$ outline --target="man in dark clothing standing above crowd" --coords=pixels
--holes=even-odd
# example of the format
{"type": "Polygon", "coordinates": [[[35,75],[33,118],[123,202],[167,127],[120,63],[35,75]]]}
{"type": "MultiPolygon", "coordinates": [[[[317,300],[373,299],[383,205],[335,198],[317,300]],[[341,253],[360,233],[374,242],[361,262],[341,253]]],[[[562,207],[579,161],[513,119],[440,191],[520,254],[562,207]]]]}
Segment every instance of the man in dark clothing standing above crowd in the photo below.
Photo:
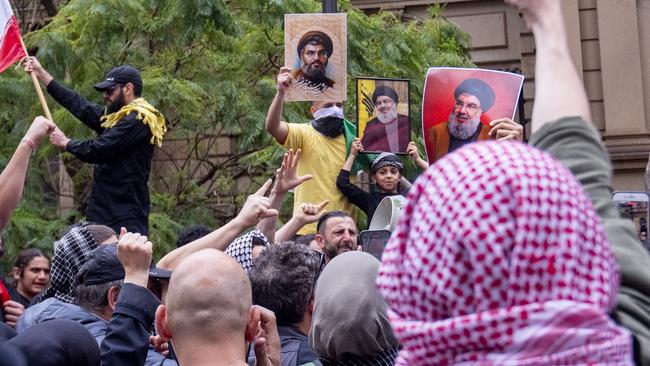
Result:
{"type": "Polygon", "coordinates": [[[147,181],[149,177],[154,146],[160,147],[166,129],[164,116],[141,97],[142,81],[138,70],[128,65],[118,66],[108,73],[105,80],[95,85],[96,90],[102,92],[106,105],[105,109],[96,104],[88,102],[85,98],[61,85],[42,67],[36,58],[28,57],[25,67],[26,72],[33,72],[55,100],[81,121],[98,134],[94,139],[85,140],[69,139],[58,127],[50,136],[51,143],[60,149],[70,152],[82,161],[94,164],[93,184],[86,214],[87,220],[109,226],[119,233],[120,227],[125,227],[130,231],[147,235],[150,203],[147,181]]]}

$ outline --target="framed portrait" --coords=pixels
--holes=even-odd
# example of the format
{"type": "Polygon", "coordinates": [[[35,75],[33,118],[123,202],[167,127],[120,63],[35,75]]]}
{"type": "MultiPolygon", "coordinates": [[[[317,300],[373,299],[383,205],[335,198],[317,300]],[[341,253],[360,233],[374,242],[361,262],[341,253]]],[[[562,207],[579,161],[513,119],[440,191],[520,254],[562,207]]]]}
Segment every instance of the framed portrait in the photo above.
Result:
{"type": "Polygon", "coordinates": [[[347,99],[347,14],[341,13],[320,13],[318,14],[285,14],[285,66],[291,68],[292,83],[285,97],[286,101],[302,101],[329,100],[342,101],[347,99]]]}
{"type": "Polygon", "coordinates": [[[406,79],[376,78],[357,78],[357,135],[361,140],[365,153],[391,152],[397,154],[406,154],[411,132],[409,112],[410,108],[409,91],[410,81],[406,79]]]}
{"type": "Polygon", "coordinates": [[[495,138],[488,135],[490,129],[488,124],[493,120],[501,118],[513,119],[524,79],[523,75],[493,70],[437,67],[428,69],[425,81],[422,106],[422,129],[428,161],[432,164],[446,154],[468,143],[495,138]]]}

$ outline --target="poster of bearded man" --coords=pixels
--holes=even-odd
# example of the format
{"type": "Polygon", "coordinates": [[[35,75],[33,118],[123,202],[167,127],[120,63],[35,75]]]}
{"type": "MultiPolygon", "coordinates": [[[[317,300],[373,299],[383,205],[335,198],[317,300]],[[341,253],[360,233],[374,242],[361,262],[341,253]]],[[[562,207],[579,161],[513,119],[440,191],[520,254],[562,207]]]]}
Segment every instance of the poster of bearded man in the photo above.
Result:
{"type": "Polygon", "coordinates": [[[327,13],[317,14],[285,14],[285,65],[291,69],[291,85],[285,97],[286,101],[313,101],[317,100],[338,101],[343,101],[347,99],[347,15],[340,13],[333,14],[327,13]]]}
{"type": "Polygon", "coordinates": [[[410,125],[409,80],[405,79],[371,78],[357,78],[357,133],[363,146],[363,152],[370,153],[390,152],[397,154],[405,154],[410,140],[410,125]]]}
{"type": "Polygon", "coordinates": [[[428,70],[425,81],[422,108],[422,128],[428,160],[431,165],[445,155],[469,143],[496,138],[489,135],[491,121],[502,118],[513,119],[516,111],[524,77],[517,74],[492,70],[436,67],[428,70]]]}

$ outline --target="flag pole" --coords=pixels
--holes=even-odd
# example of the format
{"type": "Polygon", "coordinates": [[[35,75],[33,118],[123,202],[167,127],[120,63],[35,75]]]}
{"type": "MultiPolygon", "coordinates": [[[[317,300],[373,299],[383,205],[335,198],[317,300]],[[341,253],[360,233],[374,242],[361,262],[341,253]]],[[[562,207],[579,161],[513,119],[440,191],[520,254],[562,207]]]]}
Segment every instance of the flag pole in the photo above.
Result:
{"type": "MultiPolygon", "coordinates": [[[[62,194],[67,187],[71,187],[70,178],[67,173],[60,153],[58,154],[59,188],[59,199],[57,211],[60,213],[65,211],[64,206],[64,198],[62,194]]],[[[54,122],[50,111],[37,77],[33,71],[29,73],[31,77],[44,113],[46,118],[51,121],[54,122]]],[[[30,57],[22,37],[19,37],[21,44],[26,55],[26,57],[30,57]]]]}
{"type": "MultiPolygon", "coordinates": [[[[48,106],[37,77],[33,71],[29,73],[32,79],[35,89],[44,112],[46,118],[53,122],[53,118],[52,117],[48,106]]],[[[21,44],[26,55],[26,57],[29,57],[29,54],[22,37],[19,37],[21,44]]]]}

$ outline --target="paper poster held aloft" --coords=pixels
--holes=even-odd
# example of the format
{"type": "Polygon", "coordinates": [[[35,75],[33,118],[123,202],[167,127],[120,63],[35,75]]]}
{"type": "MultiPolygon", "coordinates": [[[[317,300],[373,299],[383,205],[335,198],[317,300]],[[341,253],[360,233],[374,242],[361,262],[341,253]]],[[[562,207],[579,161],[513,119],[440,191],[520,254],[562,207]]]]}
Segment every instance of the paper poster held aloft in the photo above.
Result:
{"type": "Polygon", "coordinates": [[[291,68],[292,83],[285,97],[286,101],[312,101],[317,100],[342,101],[347,99],[347,15],[343,13],[320,13],[318,14],[285,14],[285,66],[291,68]]]}
{"type": "Polygon", "coordinates": [[[422,130],[429,163],[432,164],[446,154],[468,143],[495,138],[487,134],[490,129],[489,123],[494,120],[502,118],[513,119],[524,79],[522,75],[492,70],[436,67],[429,69],[426,76],[422,107],[422,130]]]}

